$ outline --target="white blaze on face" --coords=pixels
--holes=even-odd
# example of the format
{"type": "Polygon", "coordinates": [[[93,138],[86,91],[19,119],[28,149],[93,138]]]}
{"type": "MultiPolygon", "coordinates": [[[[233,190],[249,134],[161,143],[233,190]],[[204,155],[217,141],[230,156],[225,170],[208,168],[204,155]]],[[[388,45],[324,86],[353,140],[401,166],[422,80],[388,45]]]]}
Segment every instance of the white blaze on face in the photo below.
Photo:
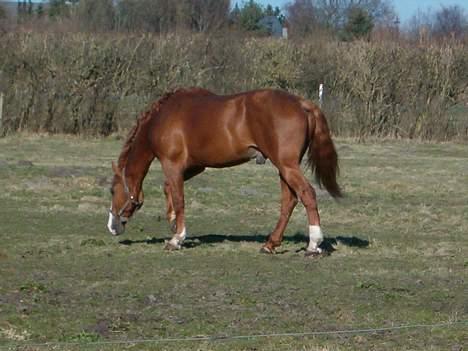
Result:
{"type": "Polygon", "coordinates": [[[118,218],[119,217],[114,216],[112,212],[110,210],[109,212],[109,216],[107,226],[108,229],[112,235],[118,235],[123,233],[124,229],[124,227],[118,218]]]}
{"type": "Polygon", "coordinates": [[[112,235],[116,235],[118,234],[116,229],[115,228],[115,223],[116,221],[114,215],[110,212],[109,211],[109,216],[107,225],[108,229],[111,233],[112,235]]]}
{"type": "Polygon", "coordinates": [[[321,230],[320,226],[313,225],[309,225],[309,239],[310,239],[307,251],[320,252],[318,253],[322,252],[322,249],[318,246],[322,243],[323,239],[323,234],[321,230]]]}

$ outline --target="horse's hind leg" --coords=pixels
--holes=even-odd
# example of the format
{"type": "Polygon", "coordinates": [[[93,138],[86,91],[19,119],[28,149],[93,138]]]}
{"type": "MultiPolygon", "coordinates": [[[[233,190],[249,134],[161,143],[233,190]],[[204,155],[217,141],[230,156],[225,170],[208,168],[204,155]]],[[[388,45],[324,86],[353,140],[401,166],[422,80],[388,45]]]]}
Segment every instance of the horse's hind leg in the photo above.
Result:
{"type": "Polygon", "coordinates": [[[315,191],[302,173],[298,165],[291,167],[282,167],[280,170],[281,175],[287,183],[293,190],[304,206],[307,213],[309,224],[309,243],[307,249],[306,255],[320,254],[322,251],[319,246],[323,240],[323,235],[320,226],[320,219],[317,207],[316,195],[315,191]]]}
{"type": "Polygon", "coordinates": [[[276,226],[273,232],[269,236],[267,241],[263,247],[262,246],[261,252],[269,253],[273,253],[275,248],[280,246],[283,239],[283,234],[288,222],[292,212],[296,205],[298,201],[296,195],[285,181],[280,174],[281,192],[281,207],[280,216],[276,226]]]}

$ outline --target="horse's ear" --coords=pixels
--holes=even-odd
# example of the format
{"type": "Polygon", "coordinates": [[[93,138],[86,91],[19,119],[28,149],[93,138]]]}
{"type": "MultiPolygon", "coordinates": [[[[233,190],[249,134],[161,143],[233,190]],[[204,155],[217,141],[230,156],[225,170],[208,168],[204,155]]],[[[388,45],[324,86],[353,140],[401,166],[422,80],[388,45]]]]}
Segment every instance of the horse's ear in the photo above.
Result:
{"type": "Polygon", "coordinates": [[[115,174],[115,175],[120,176],[121,176],[121,173],[116,164],[112,161],[112,168],[115,174]]]}

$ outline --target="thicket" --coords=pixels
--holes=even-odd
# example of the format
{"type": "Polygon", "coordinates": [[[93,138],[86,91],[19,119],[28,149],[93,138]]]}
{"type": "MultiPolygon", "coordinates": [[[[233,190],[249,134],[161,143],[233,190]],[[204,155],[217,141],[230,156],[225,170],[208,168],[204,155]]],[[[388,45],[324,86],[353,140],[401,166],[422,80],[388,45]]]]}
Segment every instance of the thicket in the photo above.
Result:
{"type": "Polygon", "coordinates": [[[268,38],[243,37],[235,33],[169,35],[140,34],[26,33],[12,32],[0,36],[0,89],[4,91],[3,133],[22,131],[106,135],[126,129],[133,124],[135,119],[152,101],[168,91],[178,87],[201,86],[220,94],[227,94],[256,88],[279,88],[316,100],[319,83],[325,83],[325,97],[323,106],[335,134],[343,136],[367,137],[371,136],[413,138],[440,140],[468,137],[468,120],[465,106],[468,82],[468,47],[454,43],[413,47],[387,42],[371,42],[361,41],[345,42],[318,40],[291,41],[268,38]]]}

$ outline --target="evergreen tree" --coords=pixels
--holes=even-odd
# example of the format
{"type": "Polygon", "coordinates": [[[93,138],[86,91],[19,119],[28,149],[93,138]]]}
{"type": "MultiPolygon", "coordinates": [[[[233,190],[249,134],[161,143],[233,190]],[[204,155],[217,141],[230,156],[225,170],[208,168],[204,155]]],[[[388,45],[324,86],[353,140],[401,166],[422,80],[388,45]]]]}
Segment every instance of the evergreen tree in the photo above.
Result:
{"type": "Polygon", "coordinates": [[[370,34],[374,26],[373,17],[364,9],[356,6],[350,9],[348,16],[347,22],[345,26],[343,35],[343,39],[346,40],[369,37],[370,34]]]}
{"type": "Polygon", "coordinates": [[[244,6],[240,9],[239,18],[239,25],[241,29],[248,31],[255,31],[260,29],[258,23],[264,16],[264,12],[262,6],[254,0],[250,0],[244,4],[244,6]]]}
{"type": "Polygon", "coordinates": [[[235,25],[237,25],[239,21],[240,15],[240,9],[237,2],[236,3],[233,9],[230,14],[230,22],[235,25]]]}
{"type": "Polygon", "coordinates": [[[264,16],[276,16],[275,11],[272,6],[271,4],[268,4],[265,9],[264,12],[264,16]]]}
{"type": "Polygon", "coordinates": [[[42,3],[39,3],[36,9],[36,14],[38,18],[42,18],[44,14],[44,8],[42,3]]]}

